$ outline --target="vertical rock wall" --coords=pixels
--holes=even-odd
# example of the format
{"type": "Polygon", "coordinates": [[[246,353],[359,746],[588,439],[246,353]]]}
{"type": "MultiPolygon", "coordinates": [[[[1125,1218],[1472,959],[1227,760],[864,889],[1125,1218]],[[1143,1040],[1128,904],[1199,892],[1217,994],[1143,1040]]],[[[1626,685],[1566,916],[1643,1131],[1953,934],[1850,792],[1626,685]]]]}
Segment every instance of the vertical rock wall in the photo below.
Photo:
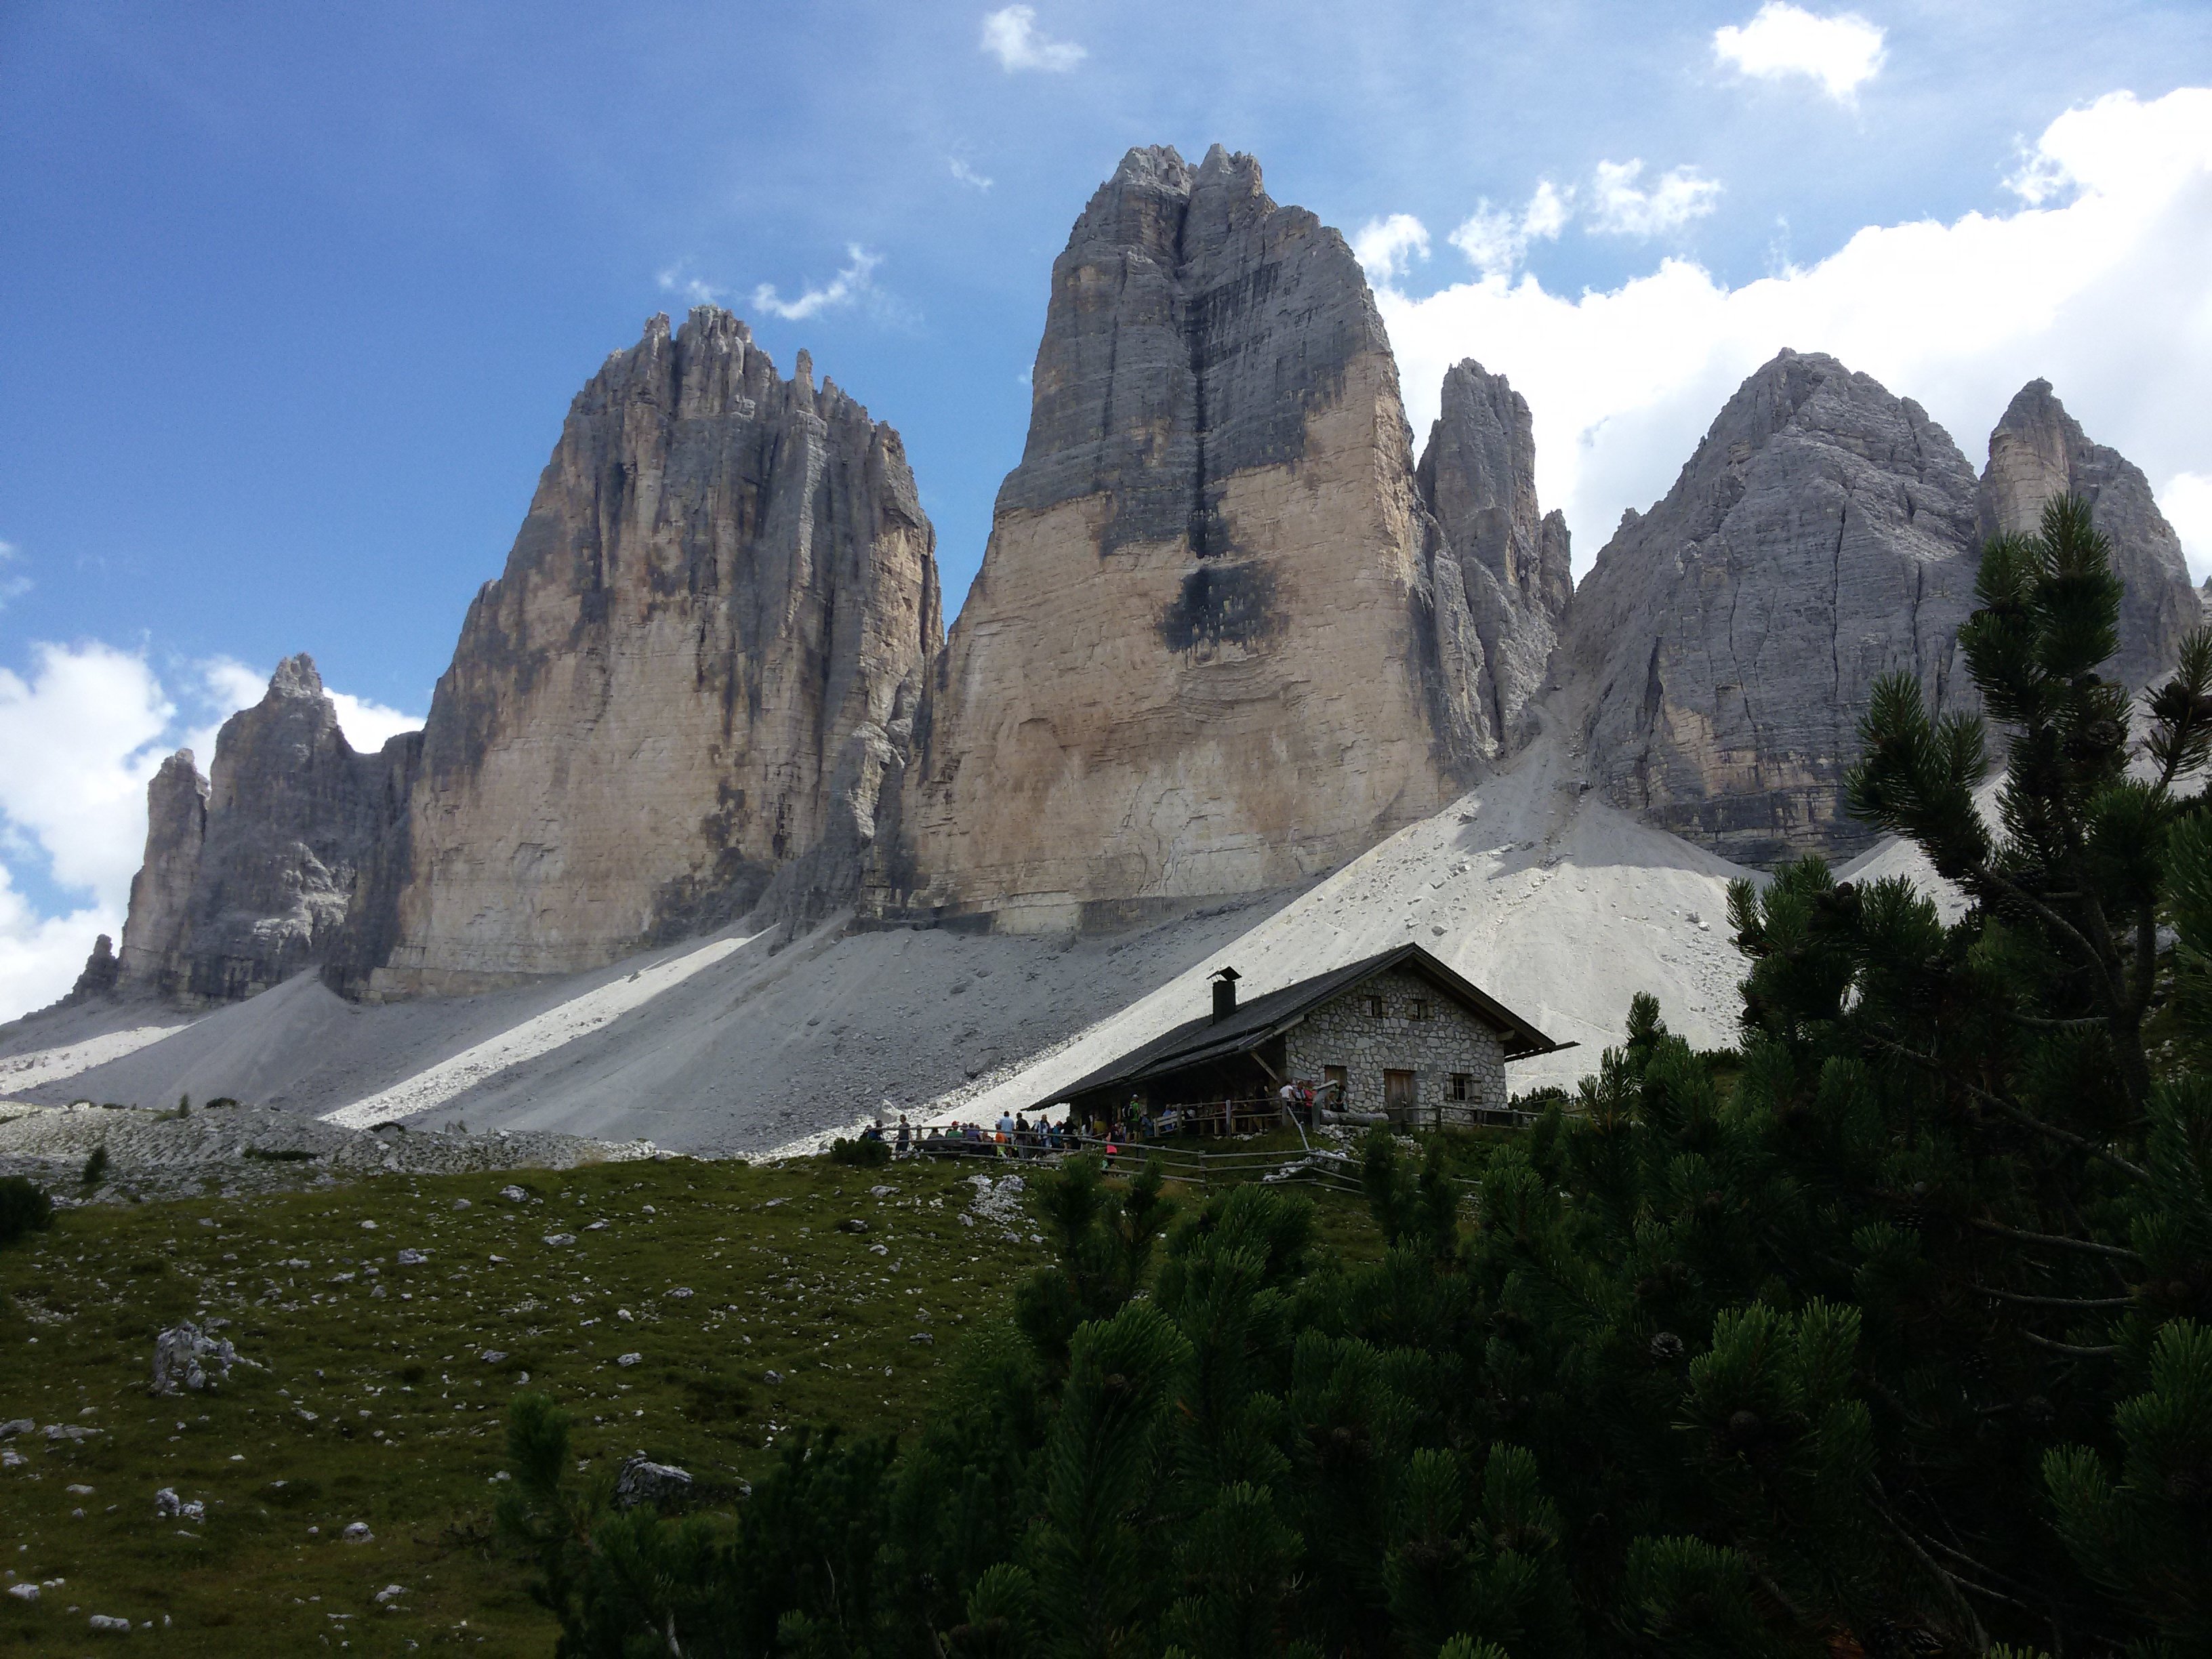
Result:
{"type": "Polygon", "coordinates": [[[1936,709],[1955,708],[1973,694],[1955,651],[1955,630],[1971,611],[1978,556],[1976,479],[1957,447],[1918,406],[1826,356],[1785,351],[1748,379],[1729,401],[1666,497],[1646,515],[1628,514],[1576,595],[1567,651],[1590,691],[1585,736],[1592,775],[1615,803],[1740,862],[1765,865],[1808,849],[1844,854],[1870,842],[1873,832],[1844,813],[1840,789],[1874,680],[1894,670],[1912,673],[1936,709]]]}
{"type": "Polygon", "coordinates": [[[1487,751],[1517,747],[1534,733],[1534,701],[1545,686],[1573,592],[1569,532],[1562,513],[1541,514],[1535,489],[1533,424],[1529,406],[1505,380],[1469,358],[1447,372],[1439,410],[1419,467],[1420,492],[1443,536],[1444,550],[1437,561],[1438,616],[1449,624],[1455,613],[1445,597],[1456,588],[1477,647],[1459,682],[1471,687],[1485,705],[1467,718],[1468,742],[1487,751]]]}
{"type": "Polygon", "coordinates": [[[1463,687],[1468,659],[1443,651],[1432,563],[1440,539],[1417,490],[1394,360],[1364,277],[1340,234],[1267,197],[1256,162],[1215,148],[1194,170],[1170,149],[1135,149],[1088,204],[1054,266],[1026,452],[1000,490],[986,558],[930,687],[919,763],[907,778],[899,857],[878,866],[878,904],[910,917],[989,913],[1002,928],[1059,927],[1291,883],[1340,862],[1452,796],[1495,733],[1454,728],[1443,710],[1480,702],[1463,687]]]}
{"type": "Polygon", "coordinates": [[[220,731],[209,781],[200,781],[191,750],[181,750],[166,760],[149,787],[149,826],[144,864],[133,883],[119,964],[120,979],[194,1002],[236,1000],[265,989],[322,957],[339,932],[359,871],[383,834],[392,796],[393,757],[411,738],[395,738],[380,755],[358,756],[348,744],[312,659],[299,654],[280,664],[261,702],[232,715],[220,731]]]}
{"type": "Polygon", "coordinates": [[[898,436],[829,381],[816,388],[805,353],[785,380],[734,316],[700,307],[677,335],[658,317],[636,346],[615,356],[576,398],[501,577],[478,593],[434,700],[404,823],[356,907],[339,978],[373,994],[464,991],[587,967],[747,912],[783,872],[777,902],[799,913],[852,899],[900,721],[909,719],[921,667],[942,637],[933,544],[898,436]],[[847,857],[807,857],[834,841],[847,857]]]}
{"type": "Polygon", "coordinates": [[[180,961],[189,932],[192,893],[206,832],[208,785],[198,770],[193,751],[185,748],[164,759],[148,787],[148,830],[143,863],[131,884],[119,960],[122,975],[128,979],[159,984],[180,961]]]}
{"type": "Polygon", "coordinates": [[[2125,584],[2120,624],[2120,649],[2110,672],[2132,689],[2145,687],[2171,671],[2182,638],[2203,622],[2203,598],[2191,585],[2179,540],[2160,511],[2144,474],[2117,451],[2092,442],[2054,395],[2048,381],[2037,379],[2022,387],[1990,435],[1988,462],[1978,487],[1978,528],[1983,536],[2036,533],[2044,504],[2057,495],[2076,494],[2090,502],[2093,520],[2111,541],[2113,568],[2125,584]]]}

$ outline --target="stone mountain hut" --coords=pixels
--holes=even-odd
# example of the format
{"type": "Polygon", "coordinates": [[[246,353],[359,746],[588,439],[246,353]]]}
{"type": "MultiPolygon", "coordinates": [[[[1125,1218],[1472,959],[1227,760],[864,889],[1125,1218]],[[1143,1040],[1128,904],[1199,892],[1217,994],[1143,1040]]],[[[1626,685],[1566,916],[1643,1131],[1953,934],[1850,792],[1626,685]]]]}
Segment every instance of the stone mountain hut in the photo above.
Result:
{"type": "Polygon", "coordinates": [[[1382,1115],[1408,1127],[1474,1123],[1509,1104],[1504,1067],[1512,1061],[1575,1046],[1556,1042],[1420,947],[1408,944],[1238,1004],[1236,969],[1224,967],[1213,976],[1212,1010],[1125,1054],[1055,1095],[1083,1116],[1113,1115],[1138,1097],[1155,1114],[1173,1108],[1218,1110],[1224,1103],[1267,1102],[1287,1080],[1311,1084],[1324,1107],[1359,1115],[1382,1115]]]}

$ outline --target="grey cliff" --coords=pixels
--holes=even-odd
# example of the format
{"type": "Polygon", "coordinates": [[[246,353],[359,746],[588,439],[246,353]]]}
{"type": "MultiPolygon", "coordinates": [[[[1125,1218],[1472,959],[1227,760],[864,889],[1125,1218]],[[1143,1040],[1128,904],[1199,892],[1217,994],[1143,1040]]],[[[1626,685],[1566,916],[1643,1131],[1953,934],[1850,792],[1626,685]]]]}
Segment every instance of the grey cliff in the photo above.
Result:
{"type": "Polygon", "coordinates": [[[637,344],[612,356],[574,401],[503,573],[471,605],[451,666],[436,688],[404,815],[356,903],[338,976],[349,990],[460,992],[587,967],[741,916],[767,896],[793,915],[849,902],[923,665],[942,638],[933,539],[897,434],[827,380],[817,389],[806,352],[786,380],[734,315],[702,306],[676,334],[657,317],[637,344]]]}
{"type": "Polygon", "coordinates": [[[1529,406],[1505,380],[1469,358],[1448,371],[1442,387],[1441,407],[1418,469],[1421,495],[1443,539],[1435,562],[1439,623],[1448,630],[1455,621],[1449,599],[1461,595],[1477,647],[1460,675],[1447,677],[1440,692],[1468,686],[1486,705],[1468,721],[1467,742],[1481,747],[1486,729],[1491,751],[1516,748],[1534,733],[1533,702],[1547,684],[1559,635],[1572,600],[1570,536],[1562,513],[1541,514],[1535,489],[1533,424],[1529,406]]]}
{"type": "Polygon", "coordinates": [[[1990,434],[1988,459],[1978,492],[1978,527],[1984,538],[2002,533],[2034,534],[2045,504],[2054,496],[2072,493],[2089,501],[2094,524],[2109,538],[2113,569],[2126,585],[2120,620],[2120,649],[2110,672],[2133,690],[2150,684],[2172,669],[2182,638],[2203,623],[2203,602],[2191,584],[2179,538],[2160,513],[2144,474],[2118,452],[2091,441],[2042,379],[2024,386],[1990,434]]]}
{"type": "Polygon", "coordinates": [[[347,742],[312,659],[301,653],[280,663],[260,703],[233,714],[221,729],[208,783],[201,785],[190,750],[169,757],[149,787],[149,829],[144,864],[134,883],[120,964],[122,977],[193,1003],[236,1000],[269,988],[322,958],[343,922],[357,874],[385,830],[392,766],[410,740],[397,738],[379,755],[357,755],[347,742]]]}
{"type": "Polygon", "coordinates": [[[1954,443],[1919,407],[1827,356],[1785,351],[1751,376],[1729,400],[1665,498],[1645,515],[1628,514],[1577,593],[1566,650],[1591,690],[1584,733],[1591,775],[1616,804],[1741,862],[1765,865],[1806,850],[1846,854],[1871,842],[1874,832],[1844,813],[1840,789],[1875,679],[1893,671],[1911,673],[1938,711],[1970,705],[1972,693],[1955,650],[1955,631],[1971,610],[1978,555],[1976,478],[1954,443]]]}

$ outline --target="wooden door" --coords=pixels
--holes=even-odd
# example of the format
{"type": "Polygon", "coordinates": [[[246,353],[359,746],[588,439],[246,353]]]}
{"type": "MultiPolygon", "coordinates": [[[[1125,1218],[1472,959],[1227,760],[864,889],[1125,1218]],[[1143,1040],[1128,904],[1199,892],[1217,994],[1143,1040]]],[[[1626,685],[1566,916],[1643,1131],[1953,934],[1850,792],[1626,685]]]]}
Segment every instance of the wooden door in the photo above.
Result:
{"type": "Polygon", "coordinates": [[[1383,1073],[1384,1109],[1394,1119],[1410,1120],[1417,1105],[1416,1075],[1413,1071],[1385,1069],[1383,1073]]]}

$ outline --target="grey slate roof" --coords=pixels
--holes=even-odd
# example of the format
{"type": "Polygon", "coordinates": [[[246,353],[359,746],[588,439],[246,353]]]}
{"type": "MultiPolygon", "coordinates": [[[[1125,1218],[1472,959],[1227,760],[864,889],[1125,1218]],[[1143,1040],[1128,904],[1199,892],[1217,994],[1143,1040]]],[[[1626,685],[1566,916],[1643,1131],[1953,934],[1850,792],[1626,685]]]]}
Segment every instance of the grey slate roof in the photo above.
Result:
{"type": "Polygon", "coordinates": [[[1054,1093],[1054,1099],[1064,1099],[1105,1087],[1125,1085],[1251,1051],[1298,1023],[1308,1012],[1384,971],[1399,968],[1425,979],[1442,994],[1499,1032],[1506,1060],[1523,1059],[1575,1046],[1556,1042],[1417,945],[1407,944],[1257,997],[1218,1024],[1209,1013],[1193,1019],[1138,1047],[1054,1093]]]}

